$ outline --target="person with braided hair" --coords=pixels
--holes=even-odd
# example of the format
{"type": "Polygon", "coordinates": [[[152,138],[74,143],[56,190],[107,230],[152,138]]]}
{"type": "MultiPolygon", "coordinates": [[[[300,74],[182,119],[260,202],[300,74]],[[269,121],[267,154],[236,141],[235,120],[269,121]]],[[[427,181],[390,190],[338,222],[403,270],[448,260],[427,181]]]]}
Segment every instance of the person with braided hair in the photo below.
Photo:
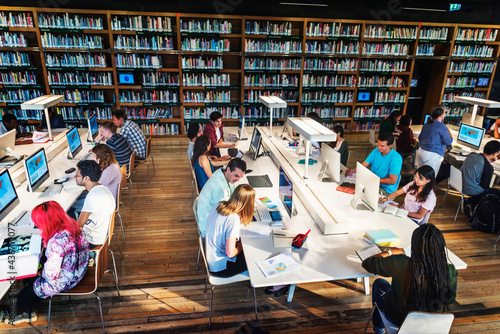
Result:
{"type": "MultiPolygon", "coordinates": [[[[374,281],[373,286],[372,301],[377,304],[380,311],[395,325],[400,326],[409,312],[414,311],[419,311],[439,313],[447,311],[450,304],[455,301],[457,285],[457,272],[453,264],[448,264],[445,241],[442,233],[434,224],[424,224],[413,231],[411,243],[411,256],[407,257],[403,249],[393,248],[364,260],[362,265],[368,272],[387,277],[392,277],[392,284],[381,278],[374,281]]],[[[378,312],[374,312],[373,319],[374,333],[385,333],[382,320],[378,312]]]]}

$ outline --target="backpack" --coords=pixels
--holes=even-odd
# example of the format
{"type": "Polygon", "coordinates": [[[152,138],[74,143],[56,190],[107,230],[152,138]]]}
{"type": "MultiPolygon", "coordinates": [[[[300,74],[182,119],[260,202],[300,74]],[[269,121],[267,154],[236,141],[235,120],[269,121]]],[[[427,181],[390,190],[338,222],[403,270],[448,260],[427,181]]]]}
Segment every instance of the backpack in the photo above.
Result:
{"type": "Polygon", "coordinates": [[[500,228],[500,199],[497,195],[493,194],[488,194],[482,198],[477,205],[469,221],[473,228],[479,231],[490,233],[495,233],[499,232],[500,228]]]}

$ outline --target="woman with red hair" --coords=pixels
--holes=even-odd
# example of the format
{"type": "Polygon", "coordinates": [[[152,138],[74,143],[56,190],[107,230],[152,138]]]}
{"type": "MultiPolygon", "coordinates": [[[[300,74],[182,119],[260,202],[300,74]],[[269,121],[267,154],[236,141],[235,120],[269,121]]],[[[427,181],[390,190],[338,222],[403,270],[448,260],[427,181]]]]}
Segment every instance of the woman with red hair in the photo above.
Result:
{"type": "Polygon", "coordinates": [[[35,311],[42,300],[56,295],[72,288],[82,279],[86,272],[89,259],[89,245],[77,221],[69,217],[60,205],[54,201],[48,201],[37,206],[32,210],[31,219],[41,232],[43,247],[43,255],[40,263],[42,267],[39,271],[37,276],[29,279],[17,297],[16,310],[11,310],[11,314],[2,312],[2,317],[5,323],[13,325],[24,322],[35,322],[37,318],[35,311]]]}

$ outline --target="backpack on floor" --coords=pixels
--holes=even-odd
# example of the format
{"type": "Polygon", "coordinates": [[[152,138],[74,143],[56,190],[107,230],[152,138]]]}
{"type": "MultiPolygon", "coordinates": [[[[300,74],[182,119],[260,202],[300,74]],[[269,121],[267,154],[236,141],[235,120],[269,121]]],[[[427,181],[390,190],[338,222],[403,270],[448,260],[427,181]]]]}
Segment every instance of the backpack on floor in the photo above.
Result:
{"type": "Polygon", "coordinates": [[[490,233],[497,233],[500,229],[500,199],[497,195],[493,194],[488,194],[482,198],[477,205],[469,221],[472,225],[473,228],[479,231],[490,233]]]}

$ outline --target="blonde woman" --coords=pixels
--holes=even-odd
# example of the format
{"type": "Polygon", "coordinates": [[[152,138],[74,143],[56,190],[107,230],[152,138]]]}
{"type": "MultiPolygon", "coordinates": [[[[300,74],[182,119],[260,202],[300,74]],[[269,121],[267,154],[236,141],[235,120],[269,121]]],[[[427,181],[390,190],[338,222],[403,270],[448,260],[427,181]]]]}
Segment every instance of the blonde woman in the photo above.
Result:
{"type": "Polygon", "coordinates": [[[224,277],[230,277],[247,270],[241,244],[239,237],[240,223],[246,226],[252,221],[254,210],[255,191],[250,185],[244,184],[238,186],[227,201],[222,201],[211,210],[207,219],[205,243],[207,261],[210,272],[215,276],[224,277]]]}
{"type": "Polygon", "coordinates": [[[108,146],[104,144],[99,144],[94,146],[92,150],[92,159],[98,163],[102,171],[99,183],[107,187],[112,193],[116,200],[118,189],[122,176],[121,172],[120,167],[115,157],[114,151],[108,146]]]}

